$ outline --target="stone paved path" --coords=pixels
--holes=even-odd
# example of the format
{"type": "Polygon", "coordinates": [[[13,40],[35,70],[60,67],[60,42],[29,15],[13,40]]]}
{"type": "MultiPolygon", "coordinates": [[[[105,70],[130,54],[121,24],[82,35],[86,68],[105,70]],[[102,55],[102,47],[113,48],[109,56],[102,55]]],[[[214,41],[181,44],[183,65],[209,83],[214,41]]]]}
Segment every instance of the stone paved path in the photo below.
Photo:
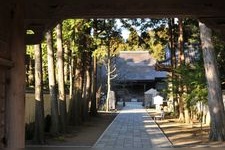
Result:
{"type": "Polygon", "coordinates": [[[154,121],[148,114],[144,108],[142,106],[140,102],[127,102],[126,105],[120,112],[112,123],[106,130],[93,147],[94,148],[110,149],[115,148],[120,148],[133,149],[144,148],[149,149],[147,148],[162,147],[172,147],[171,143],[170,142],[158,127],[154,121]]]}

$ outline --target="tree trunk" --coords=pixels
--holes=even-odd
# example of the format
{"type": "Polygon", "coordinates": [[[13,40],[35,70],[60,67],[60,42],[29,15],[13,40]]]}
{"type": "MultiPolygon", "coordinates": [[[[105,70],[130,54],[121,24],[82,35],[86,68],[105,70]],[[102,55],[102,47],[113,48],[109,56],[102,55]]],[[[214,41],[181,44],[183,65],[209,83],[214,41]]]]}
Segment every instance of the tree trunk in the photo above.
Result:
{"type": "Polygon", "coordinates": [[[27,66],[28,64],[27,69],[27,86],[29,87],[34,86],[34,62],[33,58],[30,57],[30,55],[26,55],[28,60],[27,61],[27,66]]]}
{"type": "Polygon", "coordinates": [[[83,107],[82,113],[82,117],[83,119],[81,120],[86,121],[88,117],[88,105],[87,107],[88,101],[88,90],[87,92],[88,88],[88,83],[89,85],[88,81],[89,82],[88,76],[88,72],[86,70],[84,78],[83,81],[84,79],[83,94],[82,98],[83,102],[83,106],[82,109],[83,107]]]}
{"type": "Polygon", "coordinates": [[[55,135],[59,134],[59,123],[58,106],[58,101],[57,97],[55,73],[54,58],[54,52],[52,42],[52,34],[50,30],[46,33],[47,46],[48,60],[48,71],[49,83],[49,87],[51,103],[51,132],[54,136],[55,135]]]}
{"type": "Polygon", "coordinates": [[[184,113],[185,123],[189,124],[191,120],[190,117],[189,109],[185,108],[184,113]]]}
{"type": "Polygon", "coordinates": [[[73,88],[74,74],[75,74],[74,69],[74,58],[72,52],[71,53],[70,59],[69,70],[69,98],[71,102],[72,98],[73,92],[73,88]]]}
{"type": "Polygon", "coordinates": [[[81,97],[77,100],[79,100],[78,103],[79,117],[80,115],[81,121],[84,121],[83,114],[84,108],[84,104],[86,100],[85,98],[86,98],[85,92],[86,88],[86,61],[85,52],[81,52],[81,67],[79,68],[80,70],[80,78],[79,76],[81,84],[79,86],[78,84],[81,94],[80,92],[81,96],[80,94],[81,97]]]}
{"type": "Polygon", "coordinates": [[[184,65],[185,64],[184,51],[184,47],[183,32],[183,19],[181,18],[179,18],[179,36],[178,40],[179,48],[179,55],[178,53],[179,57],[179,61],[178,59],[179,62],[179,65],[184,65]]]}
{"type": "Polygon", "coordinates": [[[92,86],[93,82],[92,73],[93,72],[92,69],[93,71],[92,66],[92,62],[91,53],[89,57],[90,58],[89,67],[87,72],[88,80],[87,79],[88,83],[87,90],[87,95],[88,103],[87,101],[88,114],[90,111],[90,106],[89,105],[91,101],[93,92],[92,91],[92,86]]]}
{"type": "MultiPolygon", "coordinates": [[[[178,58],[177,63],[178,61],[177,65],[178,67],[182,67],[184,64],[184,60],[183,43],[183,19],[181,18],[179,18],[179,29],[178,46],[178,58]]],[[[178,77],[179,82],[178,83],[178,87],[179,103],[179,121],[181,122],[185,122],[184,105],[183,94],[184,96],[184,86],[182,82],[182,77],[180,74],[178,77]]]]}
{"type": "Polygon", "coordinates": [[[212,38],[212,31],[204,24],[200,22],[199,21],[200,33],[201,40],[203,55],[204,65],[208,88],[208,101],[210,116],[211,116],[210,129],[209,140],[214,141],[224,141],[225,139],[225,114],[223,101],[222,97],[221,84],[219,76],[219,71],[217,66],[214,48],[211,38],[212,38]]]}
{"type": "Polygon", "coordinates": [[[35,127],[34,138],[34,142],[38,144],[44,144],[44,111],[43,94],[43,81],[42,64],[42,53],[41,46],[42,45],[38,44],[34,46],[35,56],[35,127]]]}
{"type": "Polygon", "coordinates": [[[86,68],[85,73],[85,81],[83,93],[84,96],[83,97],[84,102],[83,113],[83,119],[84,121],[88,120],[89,114],[89,104],[91,92],[91,81],[92,83],[91,79],[92,75],[91,77],[91,63],[92,65],[91,58],[91,52],[85,52],[84,55],[86,62],[85,60],[86,64],[85,62],[85,67],[82,68],[86,68]]]}
{"type": "Polygon", "coordinates": [[[174,71],[176,67],[176,57],[175,55],[176,51],[175,53],[174,38],[174,20],[175,19],[171,18],[169,20],[169,27],[170,37],[170,41],[171,57],[171,64],[172,70],[171,74],[172,78],[171,76],[172,80],[172,92],[173,106],[175,115],[179,114],[178,113],[178,103],[176,93],[175,79],[176,79],[175,75],[175,71],[174,71]]]}
{"type": "Polygon", "coordinates": [[[77,58],[73,61],[75,62],[74,67],[74,72],[75,76],[74,74],[73,89],[73,93],[72,98],[70,102],[69,113],[69,121],[71,125],[77,125],[81,124],[81,120],[80,107],[80,99],[82,98],[81,93],[82,95],[81,88],[81,73],[79,68],[78,67],[80,66],[81,60],[78,58],[77,58]]]}
{"type": "Polygon", "coordinates": [[[110,49],[108,45],[108,49],[107,62],[107,91],[106,106],[106,110],[108,113],[109,109],[109,101],[110,97],[111,85],[110,80],[111,82],[110,75],[111,69],[110,65],[111,67],[110,61],[111,63],[110,58],[110,49]]]}
{"type": "Polygon", "coordinates": [[[76,120],[77,119],[76,116],[76,97],[75,99],[76,88],[75,83],[77,71],[75,68],[77,67],[77,60],[74,58],[72,58],[71,63],[71,67],[70,71],[71,69],[70,84],[71,84],[70,87],[70,100],[71,98],[69,105],[68,117],[68,121],[70,125],[76,125],[78,124],[76,120]],[[74,77],[71,76],[74,75],[74,77]]]}
{"type": "Polygon", "coordinates": [[[69,55],[70,51],[67,45],[65,47],[65,54],[64,69],[64,78],[66,85],[68,83],[69,73],[69,55]]]}
{"type": "Polygon", "coordinates": [[[83,85],[82,80],[82,69],[79,67],[82,63],[80,58],[78,58],[77,61],[76,76],[76,80],[74,81],[75,85],[75,112],[76,124],[80,125],[82,122],[82,117],[81,119],[82,113],[81,115],[82,106],[81,108],[82,102],[82,83],[83,85]]]}
{"type": "MultiPolygon", "coordinates": [[[[92,78],[92,82],[91,91],[92,95],[91,96],[91,102],[90,115],[93,116],[97,116],[97,99],[96,95],[97,91],[97,59],[95,55],[94,55],[92,60],[93,62],[92,78]]],[[[98,23],[97,19],[94,19],[93,24],[93,35],[96,40],[98,36],[98,34],[97,27],[98,23]]]]}
{"type": "Polygon", "coordinates": [[[96,92],[97,87],[96,89],[97,85],[96,83],[97,77],[97,60],[95,56],[94,55],[93,64],[93,69],[92,84],[92,90],[91,94],[92,92],[91,103],[91,114],[92,116],[96,116],[97,114],[96,98],[96,94],[97,90],[96,92]]]}
{"type": "Polygon", "coordinates": [[[62,26],[61,24],[57,24],[56,28],[57,38],[57,54],[58,72],[58,89],[59,97],[58,95],[59,101],[60,118],[61,132],[64,133],[65,133],[66,129],[66,103],[65,90],[64,73],[64,53],[62,45],[62,26]]]}

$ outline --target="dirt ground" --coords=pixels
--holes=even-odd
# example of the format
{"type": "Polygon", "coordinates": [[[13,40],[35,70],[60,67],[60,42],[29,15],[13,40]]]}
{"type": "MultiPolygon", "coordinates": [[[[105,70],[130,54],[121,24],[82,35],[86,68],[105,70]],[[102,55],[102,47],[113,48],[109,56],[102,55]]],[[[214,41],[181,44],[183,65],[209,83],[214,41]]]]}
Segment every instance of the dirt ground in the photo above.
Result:
{"type": "MultiPolygon", "coordinates": [[[[156,120],[156,122],[161,129],[175,147],[225,147],[225,142],[209,142],[208,139],[209,130],[209,126],[203,125],[201,128],[201,124],[197,122],[191,125],[180,123],[177,119],[171,118],[167,118],[167,117],[163,120],[156,120]]],[[[102,113],[104,112],[98,114],[100,116],[91,118],[89,121],[85,122],[82,126],[74,127],[69,127],[68,130],[69,132],[63,136],[61,136],[53,138],[47,138],[46,141],[46,145],[75,146],[90,147],[94,145],[101,135],[110,124],[116,116],[118,114],[117,112],[109,113],[102,113]]],[[[155,112],[148,111],[151,116],[155,116],[155,112]]]]}
{"type": "Polygon", "coordinates": [[[51,145],[70,146],[74,146],[89,147],[93,146],[98,139],[114,119],[118,113],[116,112],[106,113],[101,111],[97,117],[92,117],[87,121],[82,124],[83,125],[77,126],[72,126],[67,128],[68,131],[67,132],[65,135],[56,137],[53,138],[53,137],[46,136],[46,145],[51,145]]]}
{"type": "MultiPolygon", "coordinates": [[[[173,118],[166,116],[165,117],[163,120],[156,120],[156,122],[161,129],[167,137],[170,140],[174,147],[190,147],[194,148],[201,147],[225,147],[225,142],[211,142],[208,140],[209,134],[209,129],[210,129],[208,125],[201,124],[201,123],[196,121],[192,124],[190,124],[180,123],[178,119],[173,118]]],[[[158,115],[158,113],[151,111],[148,110],[150,116],[158,115]]]]}

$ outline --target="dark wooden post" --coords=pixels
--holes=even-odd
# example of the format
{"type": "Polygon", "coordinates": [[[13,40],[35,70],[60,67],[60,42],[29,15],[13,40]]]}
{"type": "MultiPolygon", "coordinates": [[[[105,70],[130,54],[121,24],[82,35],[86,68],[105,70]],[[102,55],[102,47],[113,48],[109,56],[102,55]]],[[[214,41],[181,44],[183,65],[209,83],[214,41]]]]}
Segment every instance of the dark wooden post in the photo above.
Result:
{"type": "Polygon", "coordinates": [[[11,29],[7,30],[10,32],[10,43],[9,41],[10,46],[9,48],[11,60],[13,61],[14,65],[9,71],[8,75],[9,81],[8,79],[7,96],[7,147],[12,148],[24,148],[25,146],[25,90],[25,54],[24,33],[25,35],[24,28],[24,0],[16,0],[18,1],[14,1],[14,4],[11,11],[11,29]]]}

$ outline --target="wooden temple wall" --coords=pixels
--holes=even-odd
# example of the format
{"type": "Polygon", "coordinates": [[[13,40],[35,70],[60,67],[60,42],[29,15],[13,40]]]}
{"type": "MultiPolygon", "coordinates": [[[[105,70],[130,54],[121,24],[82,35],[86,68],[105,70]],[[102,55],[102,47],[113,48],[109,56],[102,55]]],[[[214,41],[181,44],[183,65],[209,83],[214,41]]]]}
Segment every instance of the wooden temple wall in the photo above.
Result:
{"type": "MultiPolygon", "coordinates": [[[[10,36],[9,32],[10,22],[9,23],[10,14],[9,12],[5,12],[2,8],[0,11],[0,55],[0,149],[5,147],[6,145],[6,141],[7,119],[6,115],[7,110],[6,106],[7,100],[7,75],[13,65],[12,61],[10,59],[10,36]]],[[[10,6],[7,4],[3,4],[3,8],[6,8],[10,6]]]]}
{"type": "Polygon", "coordinates": [[[5,139],[5,131],[6,119],[5,121],[6,104],[5,99],[6,101],[6,80],[5,69],[2,67],[0,67],[0,73],[1,71],[0,78],[0,137],[1,141],[0,144],[0,148],[3,148],[4,147],[5,139]]]}
{"type": "Polygon", "coordinates": [[[4,54],[5,48],[4,50],[6,43],[2,41],[0,41],[0,148],[3,148],[6,143],[5,137],[6,135],[6,102],[7,96],[6,92],[7,82],[7,73],[9,69],[12,65],[12,62],[8,60],[6,56],[7,56],[5,52],[4,54]]]}
{"type": "Polygon", "coordinates": [[[7,78],[7,73],[8,69],[12,66],[12,62],[6,57],[8,57],[7,50],[8,46],[7,41],[4,41],[4,38],[3,40],[1,35],[0,40],[0,148],[3,148],[5,144],[6,124],[6,102],[7,96],[6,92],[7,78]]]}

